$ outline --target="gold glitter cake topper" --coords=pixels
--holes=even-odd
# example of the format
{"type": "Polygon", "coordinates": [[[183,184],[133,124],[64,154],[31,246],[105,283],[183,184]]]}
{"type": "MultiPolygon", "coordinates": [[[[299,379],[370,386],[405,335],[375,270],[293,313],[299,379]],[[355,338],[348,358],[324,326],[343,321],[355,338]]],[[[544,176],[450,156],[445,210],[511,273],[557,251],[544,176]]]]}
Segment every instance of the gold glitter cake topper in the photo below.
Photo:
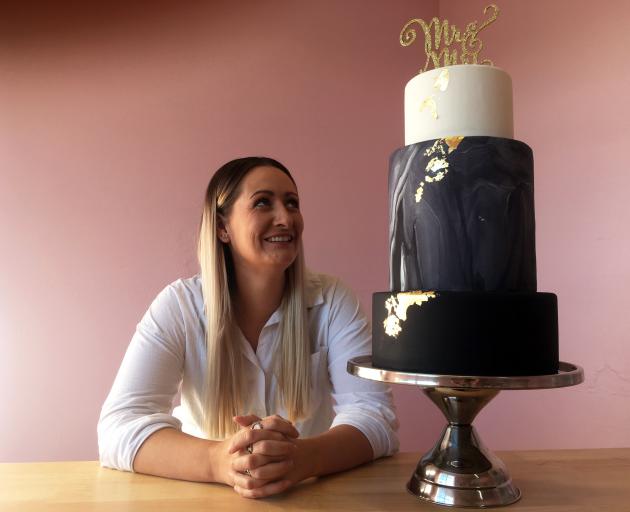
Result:
{"type": "MultiPolygon", "coordinates": [[[[440,20],[435,16],[428,24],[422,19],[413,19],[406,23],[400,34],[400,42],[402,46],[409,46],[416,40],[416,31],[412,26],[417,23],[422,29],[425,39],[424,47],[426,55],[426,60],[424,66],[420,71],[421,73],[427,70],[432,62],[434,68],[458,64],[477,64],[479,54],[483,47],[482,41],[477,37],[480,32],[496,20],[499,14],[499,9],[494,3],[484,7],[483,15],[489,12],[489,17],[480,24],[476,21],[468,23],[463,33],[446,19],[440,20]]],[[[493,65],[492,61],[485,59],[479,63],[493,65]]]]}

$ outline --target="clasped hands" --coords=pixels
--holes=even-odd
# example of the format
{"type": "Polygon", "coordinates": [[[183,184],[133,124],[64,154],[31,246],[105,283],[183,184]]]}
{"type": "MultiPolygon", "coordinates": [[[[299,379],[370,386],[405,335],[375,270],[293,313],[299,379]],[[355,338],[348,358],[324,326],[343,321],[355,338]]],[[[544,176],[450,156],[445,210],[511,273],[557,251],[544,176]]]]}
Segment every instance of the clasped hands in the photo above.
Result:
{"type": "Polygon", "coordinates": [[[241,428],[238,432],[224,441],[225,471],[224,479],[226,483],[232,486],[239,495],[250,498],[258,498],[281,493],[310,475],[301,440],[298,439],[299,434],[291,422],[277,415],[267,417],[262,419],[254,415],[235,416],[234,420],[241,428]],[[263,428],[252,429],[252,424],[259,422],[263,428]]]}

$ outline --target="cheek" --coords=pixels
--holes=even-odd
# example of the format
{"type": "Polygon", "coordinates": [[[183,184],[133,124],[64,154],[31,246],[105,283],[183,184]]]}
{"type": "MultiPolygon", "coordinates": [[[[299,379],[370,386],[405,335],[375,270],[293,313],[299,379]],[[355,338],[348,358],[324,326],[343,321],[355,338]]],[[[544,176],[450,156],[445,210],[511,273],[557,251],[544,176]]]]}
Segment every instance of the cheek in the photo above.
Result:
{"type": "Polygon", "coordinates": [[[304,228],[304,222],[301,213],[296,215],[296,217],[294,221],[295,228],[298,233],[301,234],[304,228]]]}
{"type": "Polygon", "coordinates": [[[262,247],[265,243],[263,237],[269,232],[270,228],[269,222],[265,219],[260,217],[253,219],[249,226],[249,233],[248,231],[249,242],[253,247],[258,248],[262,247]]]}
{"type": "Polygon", "coordinates": [[[255,218],[249,218],[244,222],[243,222],[232,232],[233,244],[239,252],[244,254],[252,250],[256,245],[260,245],[261,228],[255,218]]]}

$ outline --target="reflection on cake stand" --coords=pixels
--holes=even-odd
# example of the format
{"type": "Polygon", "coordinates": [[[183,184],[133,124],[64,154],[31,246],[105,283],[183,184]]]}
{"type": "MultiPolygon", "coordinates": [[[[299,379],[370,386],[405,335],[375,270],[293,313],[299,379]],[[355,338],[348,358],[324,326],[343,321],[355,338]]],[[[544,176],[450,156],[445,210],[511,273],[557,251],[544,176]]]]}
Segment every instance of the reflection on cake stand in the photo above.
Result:
{"type": "Polygon", "coordinates": [[[359,377],[383,382],[416,385],[438,406],[448,421],[440,439],[430,451],[422,457],[407,486],[409,492],[422,499],[439,505],[481,508],[508,505],[520,499],[521,493],[512,483],[508,472],[502,461],[483,445],[472,423],[478,412],[502,390],[517,390],[555,388],[575,385],[583,382],[584,376],[582,367],[560,361],[558,374],[508,377],[502,376],[462,376],[422,374],[381,369],[372,366],[372,356],[363,356],[348,360],[347,366],[348,372],[359,377]]]}

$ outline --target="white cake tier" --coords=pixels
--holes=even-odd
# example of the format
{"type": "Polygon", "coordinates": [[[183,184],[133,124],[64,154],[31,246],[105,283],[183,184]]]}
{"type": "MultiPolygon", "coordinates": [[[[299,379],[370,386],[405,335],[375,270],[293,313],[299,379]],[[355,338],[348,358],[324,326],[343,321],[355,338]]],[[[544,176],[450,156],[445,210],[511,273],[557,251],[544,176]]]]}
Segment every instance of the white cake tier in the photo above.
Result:
{"type": "Polygon", "coordinates": [[[405,145],[450,136],[471,136],[476,135],[513,138],[512,84],[510,76],[503,70],[493,66],[468,64],[448,66],[423,72],[410,80],[405,87],[405,145]]]}

